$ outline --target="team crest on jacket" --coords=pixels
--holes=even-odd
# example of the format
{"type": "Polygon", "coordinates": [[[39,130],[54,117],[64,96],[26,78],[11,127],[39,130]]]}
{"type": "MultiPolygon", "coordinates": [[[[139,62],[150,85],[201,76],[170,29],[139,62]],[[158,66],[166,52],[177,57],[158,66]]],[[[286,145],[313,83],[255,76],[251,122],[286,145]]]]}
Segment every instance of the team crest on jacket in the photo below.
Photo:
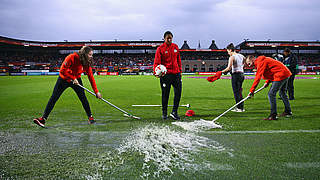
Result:
{"type": "Polygon", "coordinates": [[[175,48],[174,50],[175,54],[177,51],[175,48]]]}

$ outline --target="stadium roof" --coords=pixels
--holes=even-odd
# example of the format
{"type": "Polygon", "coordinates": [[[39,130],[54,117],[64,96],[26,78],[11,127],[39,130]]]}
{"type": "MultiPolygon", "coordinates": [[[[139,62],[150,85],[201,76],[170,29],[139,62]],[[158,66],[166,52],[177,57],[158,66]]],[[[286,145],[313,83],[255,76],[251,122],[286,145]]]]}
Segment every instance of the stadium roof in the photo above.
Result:
{"type": "Polygon", "coordinates": [[[246,40],[244,41],[235,47],[238,49],[255,49],[278,48],[282,49],[286,48],[290,48],[295,49],[293,48],[306,49],[320,49],[320,42],[318,41],[250,41],[246,40]]]}
{"type": "Polygon", "coordinates": [[[4,45],[24,46],[39,47],[64,47],[62,48],[75,47],[89,46],[104,47],[118,47],[116,48],[122,47],[126,47],[130,48],[135,47],[144,47],[154,48],[161,45],[164,41],[141,41],[143,40],[137,41],[121,41],[117,40],[111,41],[96,41],[88,40],[90,41],[85,41],[67,42],[69,41],[61,42],[52,42],[34,41],[22,40],[16,39],[0,36],[0,43],[4,45]]]}
{"type": "MultiPolygon", "coordinates": [[[[32,47],[37,49],[38,48],[62,49],[77,49],[83,46],[90,46],[95,48],[93,49],[155,49],[163,43],[163,41],[122,41],[117,40],[111,41],[80,41],[70,42],[66,41],[62,42],[53,42],[35,41],[23,40],[11,38],[0,36],[0,47],[25,48],[32,47]]],[[[225,52],[224,48],[223,50],[215,49],[190,49],[190,48],[187,43],[186,45],[186,49],[185,50],[182,46],[180,51],[193,52],[195,51],[200,52],[225,52]]]]}

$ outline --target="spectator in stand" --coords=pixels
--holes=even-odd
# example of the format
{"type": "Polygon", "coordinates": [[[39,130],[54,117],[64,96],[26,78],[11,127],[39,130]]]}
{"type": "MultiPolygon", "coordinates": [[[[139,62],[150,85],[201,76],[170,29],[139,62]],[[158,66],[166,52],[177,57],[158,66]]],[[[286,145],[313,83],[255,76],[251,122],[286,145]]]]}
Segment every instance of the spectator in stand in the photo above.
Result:
{"type": "Polygon", "coordinates": [[[92,87],[95,93],[97,98],[101,99],[101,95],[97,88],[95,80],[93,76],[91,65],[92,65],[93,54],[93,50],[87,46],[83,46],[78,53],[76,52],[67,56],[61,66],[59,76],[54,88],[52,95],[48,102],[42,117],[33,119],[34,123],[42,127],[45,127],[45,122],[47,119],[55,104],[60,97],[64,90],[70,87],[75,91],[82,104],[82,105],[85,110],[88,117],[88,123],[91,124],[95,123],[94,119],[92,115],[88,101],[85,95],[84,89],[81,88],[78,84],[82,85],[81,74],[84,72],[86,72],[92,87]]]}
{"type": "Polygon", "coordinates": [[[289,79],[288,82],[288,90],[289,100],[293,100],[295,99],[294,94],[294,81],[296,73],[297,59],[297,57],[292,53],[290,49],[286,48],[283,52],[284,58],[283,64],[288,67],[288,68],[292,74],[289,79]]]}
{"type": "Polygon", "coordinates": [[[162,119],[167,121],[167,109],[170,92],[171,84],[174,88],[174,103],[172,111],[169,115],[175,120],[179,120],[180,118],[178,114],[178,109],[181,96],[182,87],[181,74],[182,70],[180,54],[178,46],[172,42],[173,35],[170,31],[164,32],[164,43],[158,47],[156,52],[154,61],[153,72],[157,66],[161,64],[167,68],[167,73],[160,77],[160,84],[162,92],[162,119]]]}
{"type": "MultiPolygon", "coordinates": [[[[240,102],[243,98],[242,93],[242,86],[244,79],[244,72],[243,68],[244,64],[244,56],[241,54],[236,52],[233,43],[230,43],[227,47],[227,51],[229,55],[228,66],[221,72],[224,74],[228,73],[231,69],[231,80],[234,96],[236,103],[240,102]]],[[[235,112],[244,112],[244,104],[242,101],[236,108],[231,111],[235,112]]]]}

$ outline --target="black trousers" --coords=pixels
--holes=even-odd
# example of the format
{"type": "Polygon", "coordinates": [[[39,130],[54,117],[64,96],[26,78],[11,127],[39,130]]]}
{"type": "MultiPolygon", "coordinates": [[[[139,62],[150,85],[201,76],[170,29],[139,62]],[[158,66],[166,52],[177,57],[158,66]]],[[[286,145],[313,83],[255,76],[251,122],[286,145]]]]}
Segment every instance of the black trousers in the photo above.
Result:
{"type": "MultiPolygon", "coordinates": [[[[240,102],[243,98],[242,93],[242,86],[244,79],[244,74],[242,73],[232,73],[231,79],[232,85],[234,96],[236,103],[240,102]]],[[[242,109],[244,108],[244,104],[243,102],[241,103],[237,106],[237,108],[242,109]]]]}
{"type": "Polygon", "coordinates": [[[174,103],[172,111],[175,112],[179,111],[178,110],[179,104],[181,97],[182,86],[181,75],[180,73],[176,74],[166,74],[165,76],[161,77],[160,78],[160,84],[162,92],[162,110],[164,115],[168,114],[167,113],[168,101],[170,93],[171,85],[174,87],[174,103]]]}
{"type": "MultiPolygon", "coordinates": [[[[70,83],[65,80],[64,80],[59,76],[56,83],[52,94],[50,98],[43,114],[43,117],[47,119],[49,115],[57,101],[60,97],[64,90],[70,87],[75,91],[82,104],[83,108],[84,108],[88,117],[92,116],[91,111],[87,98],[86,98],[84,90],[80,87],[76,85],[74,85],[71,81],[70,83]]],[[[78,82],[82,85],[82,81],[81,78],[77,78],[78,82]]]]}
{"type": "Polygon", "coordinates": [[[294,98],[294,84],[295,74],[291,73],[293,74],[289,77],[288,82],[288,87],[287,85],[289,100],[295,99],[294,98]]]}

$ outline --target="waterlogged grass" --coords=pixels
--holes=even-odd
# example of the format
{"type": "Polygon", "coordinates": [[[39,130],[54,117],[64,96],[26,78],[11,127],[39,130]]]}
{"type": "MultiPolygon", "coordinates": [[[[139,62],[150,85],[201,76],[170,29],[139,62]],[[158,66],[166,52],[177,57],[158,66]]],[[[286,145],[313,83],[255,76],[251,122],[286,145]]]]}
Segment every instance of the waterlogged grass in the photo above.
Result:
{"type": "MultiPolygon", "coordinates": [[[[87,95],[93,114],[98,123],[96,126],[86,126],[87,118],[81,104],[76,95],[71,88],[67,89],[58,101],[47,121],[47,125],[60,130],[77,131],[108,131],[112,130],[121,131],[127,131],[131,129],[151,122],[163,124],[170,124],[170,122],[165,122],[161,121],[161,108],[157,107],[132,107],[133,104],[161,104],[161,96],[159,80],[151,76],[96,76],[97,85],[104,98],[123,109],[137,116],[142,117],[141,121],[127,118],[120,112],[105,103],[100,101],[90,94],[87,95]]],[[[320,79],[297,79],[295,82],[295,92],[296,100],[291,101],[292,110],[295,116],[290,119],[283,118],[278,121],[268,122],[260,120],[270,114],[269,106],[267,95],[267,89],[262,91],[253,98],[246,101],[245,106],[246,112],[242,113],[237,113],[231,112],[220,118],[218,122],[224,126],[224,130],[268,130],[291,129],[319,129],[320,105],[320,96],[317,90],[320,86],[320,79]]],[[[0,118],[2,122],[0,125],[0,129],[4,130],[13,129],[37,129],[31,122],[33,118],[41,116],[50,97],[57,78],[56,76],[26,76],[24,77],[0,77],[0,118]]],[[[215,118],[234,104],[234,100],[230,80],[225,79],[210,83],[203,79],[188,78],[184,75],[181,104],[191,104],[191,109],[195,111],[196,117],[187,118],[183,115],[187,108],[180,108],[179,112],[183,119],[188,120],[204,119],[211,120],[215,118]]],[[[242,95],[246,96],[253,80],[245,80],[243,87],[244,91],[242,95]]],[[[281,100],[278,100],[278,113],[282,113],[284,108],[281,100]]],[[[83,76],[84,86],[91,88],[86,76],[83,76]]],[[[173,103],[173,92],[171,92],[171,97],[168,103],[173,103]]]]}
{"type": "MultiPolygon", "coordinates": [[[[161,96],[159,80],[150,76],[96,76],[97,85],[104,98],[123,109],[143,119],[137,120],[128,118],[118,111],[87,93],[87,95],[93,114],[97,121],[96,125],[88,125],[86,116],[79,100],[71,88],[66,90],[57,103],[46,124],[50,129],[41,129],[32,123],[32,119],[41,115],[51,94],[57,78],[56,76],[31,76],[27,77],[0,77],[0,179],[249,179],[319,179],[320,161],[319,153],[320,145],[320,96],[318,92],[320,85],[320,79],[295,79],[296,100],[290,102],[294,116],[290,118],[281,118],[277,121],[266,121],[260,120],[269,114],[269,105],[267,97],[267,90],[263,90],[252,99],[246,100],[245,105],[246,112],[240,113],[229,112],[217,121],[224,128],[195,132],[186,131],[179,127],[171,124],[171,120],[165,122],[161,120],[161,107],[132,107],[131,104],[161,104],[161,96]],[[277,133],[243,133],[217,134],[216,131],[236,132],[282,130],[302,130],[314,130],[308,133],[299,132],[277,133]]],[[[184,122],[202,119],[212,120],[234,104],[232,89],[230,80],[219,80],[214,83],[209,83],[204,79],[188,78],[184,75],[181,104],[191,104],[191,109],[195,111],[196,116],[187,118],[183,115],[187,109],[180,107],[179,112],[184,122]]],[[[247,94],[253,80],[244,80],[244,96],[247,94]]],[[[278,99],[278,113],[283,112],[283,103],[278,99]]],[[[91,89],[87,79],[84,75],[83,80],[85,86],[91,89]]],[[[172,105],[173,92],[169,101],[172,105]]]]}

